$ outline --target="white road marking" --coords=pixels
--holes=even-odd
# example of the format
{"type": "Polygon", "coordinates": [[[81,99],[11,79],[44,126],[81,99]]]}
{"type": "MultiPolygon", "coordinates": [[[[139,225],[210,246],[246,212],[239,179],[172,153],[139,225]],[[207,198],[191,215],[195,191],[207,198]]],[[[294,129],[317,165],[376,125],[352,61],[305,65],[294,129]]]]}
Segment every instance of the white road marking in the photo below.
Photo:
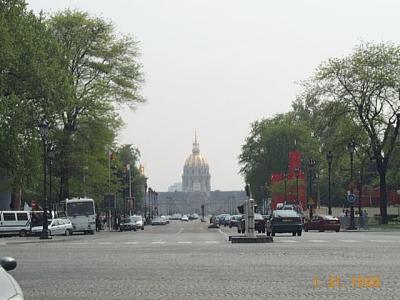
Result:
{"type": "Polygon", "coordinates": [[[99,245],[110,245],[114,243],[111,242],[99,242],[99,245]]]}
{"type": "Polygon", "coordinates": [[[318,243],[326,243],[329,241],[323,240],[309,240],[309,242],[318,243]]]}
{"type": "Polygon", "coordinates": [[[7,244],[7,242],[0,242],[1,247],[2,246],[7,244]]]}
{"type": "Polygon", "coordinates": [[[69,244],[73,245],[86,245],[89,243],[85,242],[73,242],[69,244]]]}
{"type": "Polygon", "coordinates": [[[391,243],[394,241],[384,240],[369,240],[370,242],[385,243],[391,243]]]}
{"type": "Polygon", "coordinates": [[[220,242],[218,241],[205,241],[206,244],[217,244],[220,242]]]}
{"type": "Polygon", "coordinates": [[[229,236],[224,232],[220,229],[219,228],[219,232],[225,236],[226,240],[229,240],[229,236]]]}
{"type": "Polygon", "coordinates": [[[167,242],[163,241],[153,241],[152,244],[164,244],[167,242]]]}
{"type": "Polygon", "coordinates": [[[338,241],[342,242],[353,243],[357,243],[361,241],[356,240],[339,240],[338,241]]]}
{"type": "Polygon", "coordinates": [[[123,244],[130,245],[135,245],[140,243],[137,242],[126,242],[123,244]]]}
{"type": "Polygon", "coordinates": [[[278,239],[280,240],[276,239],[275,241],[277,241],[287,243],[296,243],[299,241],[293,240],[282,240],[278,239]]]}
{"type": "Polygon", "coordinates": [[[192,244],[192,241],[178,241],[179,244],[192,244]]]}

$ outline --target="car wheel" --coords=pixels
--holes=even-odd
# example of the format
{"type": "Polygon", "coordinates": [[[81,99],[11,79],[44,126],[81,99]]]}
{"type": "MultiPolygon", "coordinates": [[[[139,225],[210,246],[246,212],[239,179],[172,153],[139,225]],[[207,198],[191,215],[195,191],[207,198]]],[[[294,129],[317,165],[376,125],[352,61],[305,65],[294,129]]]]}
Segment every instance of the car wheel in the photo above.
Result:
{"type": "Polygon", "coordinates": [[[274,236],[275,236],[275,232],[272,232],[271,235],[274,236]]]}
{"type": "Polygon", "coordinates": [[[308,232],[308,229],[304,229],[305,232],[308,232]]]}
{"type": "Polygon", "coordinates": [[[324,232],[325,230],[324,229],[320,229],[319,232],[324,232]]]}
{"type": "Polygon", "coordinates": [[[141,230],[144,230],[144,227],[141,227],[141,230]]]}
{"type": "Polygon", "coordinates": [[[232,228],[232,225],[229,225],[229,228],[232,228]]]}
{"type": "Polygon", "coordinates": [[[297,234],[299,236],[303,235],[302,234],[302,231],[298,231],[297,234]]]}
{"type": "Polygon", "coordinates": [[[338,232],[341,231],[339,230],[341,229],[338,229],[334,231],[338,232]]]}
{"type": "Polygon", "coordinates": [[[19,236],[22,237],[26,237],[27,233],[26,230],[22,230],[19,232],[19,236]]]}
{"type": "Polygon", "coordinates": [[[292,232],[292,236],[296,236],[296,232],[292,232]]]}

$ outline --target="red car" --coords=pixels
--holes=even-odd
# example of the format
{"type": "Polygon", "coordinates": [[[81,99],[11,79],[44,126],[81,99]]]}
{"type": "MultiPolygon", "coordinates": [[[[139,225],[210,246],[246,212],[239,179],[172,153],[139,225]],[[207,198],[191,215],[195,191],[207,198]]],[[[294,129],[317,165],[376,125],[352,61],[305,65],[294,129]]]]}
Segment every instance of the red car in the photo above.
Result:
{"type": "Polygon", "coordinates": [[[315,215],[311,220],[307,221],[304,225],[304,229],[307,233],[308,230],[317,230],[321,232],[323,232],[326,230],[330,230],[338,232],[340,231],[340,221],[338,218],[328,215],[315,215]]]}

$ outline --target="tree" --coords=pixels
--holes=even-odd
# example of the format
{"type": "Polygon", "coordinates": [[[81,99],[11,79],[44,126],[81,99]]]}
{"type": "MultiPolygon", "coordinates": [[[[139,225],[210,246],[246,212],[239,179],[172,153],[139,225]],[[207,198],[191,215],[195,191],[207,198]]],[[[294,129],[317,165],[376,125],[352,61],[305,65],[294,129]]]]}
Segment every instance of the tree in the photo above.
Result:
{"type": "Polygon", "coordinates": [[[53,106],[53,100],[63,96],[68,90],[65,74],[62,68],[62,57],[58,45],[49,33],[41,17],[37,17],[31,12],[27,10],[25,1],[19,0],[2,0],[0,4],[0,129],[0,150],[2,154],[0,158],[0,167],[10,180],[9,188],[13,190],[14,208],[18,208],[22,191],[29,187],[36,187],[39,179],[37,174],[41,174],[41,149],[39,142],[38,124],[44,114],[51,113],[53,106]]]}
{"type": "Polygon", "coordinates": [[[346,108],[344,112],[347,118],[351,119],[362,129],[368,138],[363,144],[368,146],[368,156],[375,161],[380,180],[380,207],[382,223],[387,224],[387,208],[386,175],[388,164],[394,149],[400,126],[400,47],[390,44],[364,44],[358,45],[348,57],[330,59],[319,67],[309,89],[321,103],[326,102],[339,102],[346,108]]]}
{"type": "Polygon", "coordinates": [[[137,62],[138,52],[137,43],[131,37],[117,37],[112,24],[100,18],[90,17],[87,13],[67,10],[56,14],[49,19],[47,24],[53,35],[62,48],[65,59],[64,69],[69,73],[69,83],[72,87],[72,94],[63,98],[59,102],[57,118],[60,122],[54,119],[54,126],[60,125],[60,150],[61,198],[69,198],[69,180],[71,176],[71,154],[74,143],[74,136],[79,128],[79,123],[85,118],[111,115],[115,112],[118,105],[126,105],[131,108],[135,108],[137,104],[145,101],[138,92],[143,80],[141,72],[141,65],[137,62]]]}
{"type": "Polygon", "coordinates": [[[246,182],[250,183],[253,196],[259,200],[263,198],[264,191],[262,187],[269,184],[272,173],[277,172],[286,172],[288,165],[288,153],[296,147],[304,152],[306,156],[315,158],[317,147],[310,134],[310,130],[306,124],[299,121],[294,118],[294,114],[291,112],[286,114],[278,115],[271,119],[264,119],[253,123],[250,133],[242,147],[242,151],[239,157],[239,162],[242,166],[240,171],[245,177],[246,182]]]}

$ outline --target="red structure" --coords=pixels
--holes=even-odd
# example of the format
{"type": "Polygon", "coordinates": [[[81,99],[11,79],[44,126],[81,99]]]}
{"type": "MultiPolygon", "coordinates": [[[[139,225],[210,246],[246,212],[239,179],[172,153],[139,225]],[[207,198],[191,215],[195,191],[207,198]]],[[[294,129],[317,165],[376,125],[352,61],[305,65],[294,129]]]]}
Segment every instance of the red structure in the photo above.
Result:
{"type": "MultiPolygon", "coordinates": [[[[286,189],[287,199],[286,203],[295,204],[299,204],[304,210],[307,206],[306,199],[306,190],[305,175],[301,168],[301,153],[296,150],[289,152],[289,161],[286,184],[286,189]],[[297,197],[297,186],[298,188],[298,200],[297,197]]],[[[272,210],[276,209],[277,203],[285,203],[285,180],[284,173],[273,173],[271,177],[271,181],[272,199],[271,208],[272,210]]]]}

